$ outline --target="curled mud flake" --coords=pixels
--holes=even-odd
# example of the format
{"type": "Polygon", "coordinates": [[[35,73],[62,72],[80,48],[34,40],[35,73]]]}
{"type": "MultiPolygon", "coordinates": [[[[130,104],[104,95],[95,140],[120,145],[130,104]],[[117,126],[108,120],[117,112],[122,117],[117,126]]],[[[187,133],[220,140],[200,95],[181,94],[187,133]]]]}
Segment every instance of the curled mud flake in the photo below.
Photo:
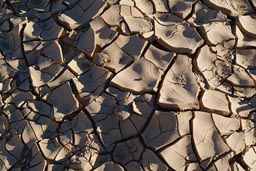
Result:
{"type": "Polygon", "coordinates": [[[238,18],[238,22],[237,20],[239,28],[247,35],[251,37],[256,38],[256,32],[254,28],[255,28],[256,15],[247,15],[243,16],[239,16],[238,18]]]}
{"type": "Polygon", "coordinates": [[[174,1],[168,0],[168,4],[171,11],[171,13],[172,13],[179,16],[180,17],[184,19],[185,18],[191,13],[193,5],[196,1],[192,0],[193,1],[189,0],[178,0],[174,1]]]}
{"type": "Polygon", "coordinates": [[[175,15],[171,15],[169,16],[165,16],[169,19],[166,21],[162,21],[160,22],[156,21],[164,17],[164,16],[160,16],[161,18],[156,19],[154,23],[155,25],[155,39],[162,45],[168,49],[170,49],[175,52],[182,53],[186,53],[191,54],[195,53],[196,49],[202,45],[204,41],[195,29],[189,26],[189,24],[185,22],[176,16],[175,15]]]}
{"type": "Polygon", "coordinates": [[[253,13],[254,8],[250,5],[249,0],[233,1],[223,0],[202,0],[204,4],[206,4],[209,8],[222,11],[224,13],[230,16],[234,16],[233,17],[242,15],[249,14],[253,13]]]}

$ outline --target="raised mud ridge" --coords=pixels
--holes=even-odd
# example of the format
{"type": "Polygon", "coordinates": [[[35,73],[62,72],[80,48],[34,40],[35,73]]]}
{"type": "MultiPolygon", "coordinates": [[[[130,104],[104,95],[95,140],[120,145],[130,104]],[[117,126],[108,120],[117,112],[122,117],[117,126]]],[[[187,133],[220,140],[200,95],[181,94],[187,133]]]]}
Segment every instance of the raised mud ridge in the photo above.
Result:
{"type": "Polygon", "coordinates": [[[256,171],[256,0],[250,0],[0,0],[0,171],[8,171],[240,171],[256,171]]]}

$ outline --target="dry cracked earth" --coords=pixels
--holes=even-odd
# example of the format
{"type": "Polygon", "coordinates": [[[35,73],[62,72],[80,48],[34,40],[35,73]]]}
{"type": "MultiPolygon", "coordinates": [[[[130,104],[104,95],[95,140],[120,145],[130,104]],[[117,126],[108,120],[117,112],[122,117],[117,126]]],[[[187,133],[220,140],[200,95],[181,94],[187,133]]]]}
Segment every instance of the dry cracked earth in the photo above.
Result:
{"type": "Polygon", "coordinates": [[[39,0],[0,0],[0,129],[0,171],[23,171],[190,171],[256,171],[256,19],[256,0],[39,0]]]}

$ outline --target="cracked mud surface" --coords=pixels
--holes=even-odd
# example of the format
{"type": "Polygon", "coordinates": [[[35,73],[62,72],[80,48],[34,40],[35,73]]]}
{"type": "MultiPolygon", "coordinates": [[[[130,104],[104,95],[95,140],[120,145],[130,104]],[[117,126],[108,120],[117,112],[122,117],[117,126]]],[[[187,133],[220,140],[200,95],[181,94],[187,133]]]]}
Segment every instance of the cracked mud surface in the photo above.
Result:
{"type": "Polygon", "coordinates": [[[173,171],[198,171],[202,170],[217,171],[256,171],[256,10],[256,0],[114,0],[7,0],[0,0],[0,111],[0,170],[53,171],[173,171]]]}

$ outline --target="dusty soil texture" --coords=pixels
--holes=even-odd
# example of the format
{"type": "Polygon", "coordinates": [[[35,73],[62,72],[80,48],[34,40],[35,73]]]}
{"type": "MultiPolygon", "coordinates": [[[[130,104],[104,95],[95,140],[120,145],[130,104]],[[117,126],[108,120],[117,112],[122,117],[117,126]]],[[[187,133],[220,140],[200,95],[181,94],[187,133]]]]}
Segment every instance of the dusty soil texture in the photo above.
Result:
{"type": "Polygon", "coordinates": [[[251,0],[0,0],[0,171],[11,171],[175,171],[256,171],[256,0],[251,0]]]}

